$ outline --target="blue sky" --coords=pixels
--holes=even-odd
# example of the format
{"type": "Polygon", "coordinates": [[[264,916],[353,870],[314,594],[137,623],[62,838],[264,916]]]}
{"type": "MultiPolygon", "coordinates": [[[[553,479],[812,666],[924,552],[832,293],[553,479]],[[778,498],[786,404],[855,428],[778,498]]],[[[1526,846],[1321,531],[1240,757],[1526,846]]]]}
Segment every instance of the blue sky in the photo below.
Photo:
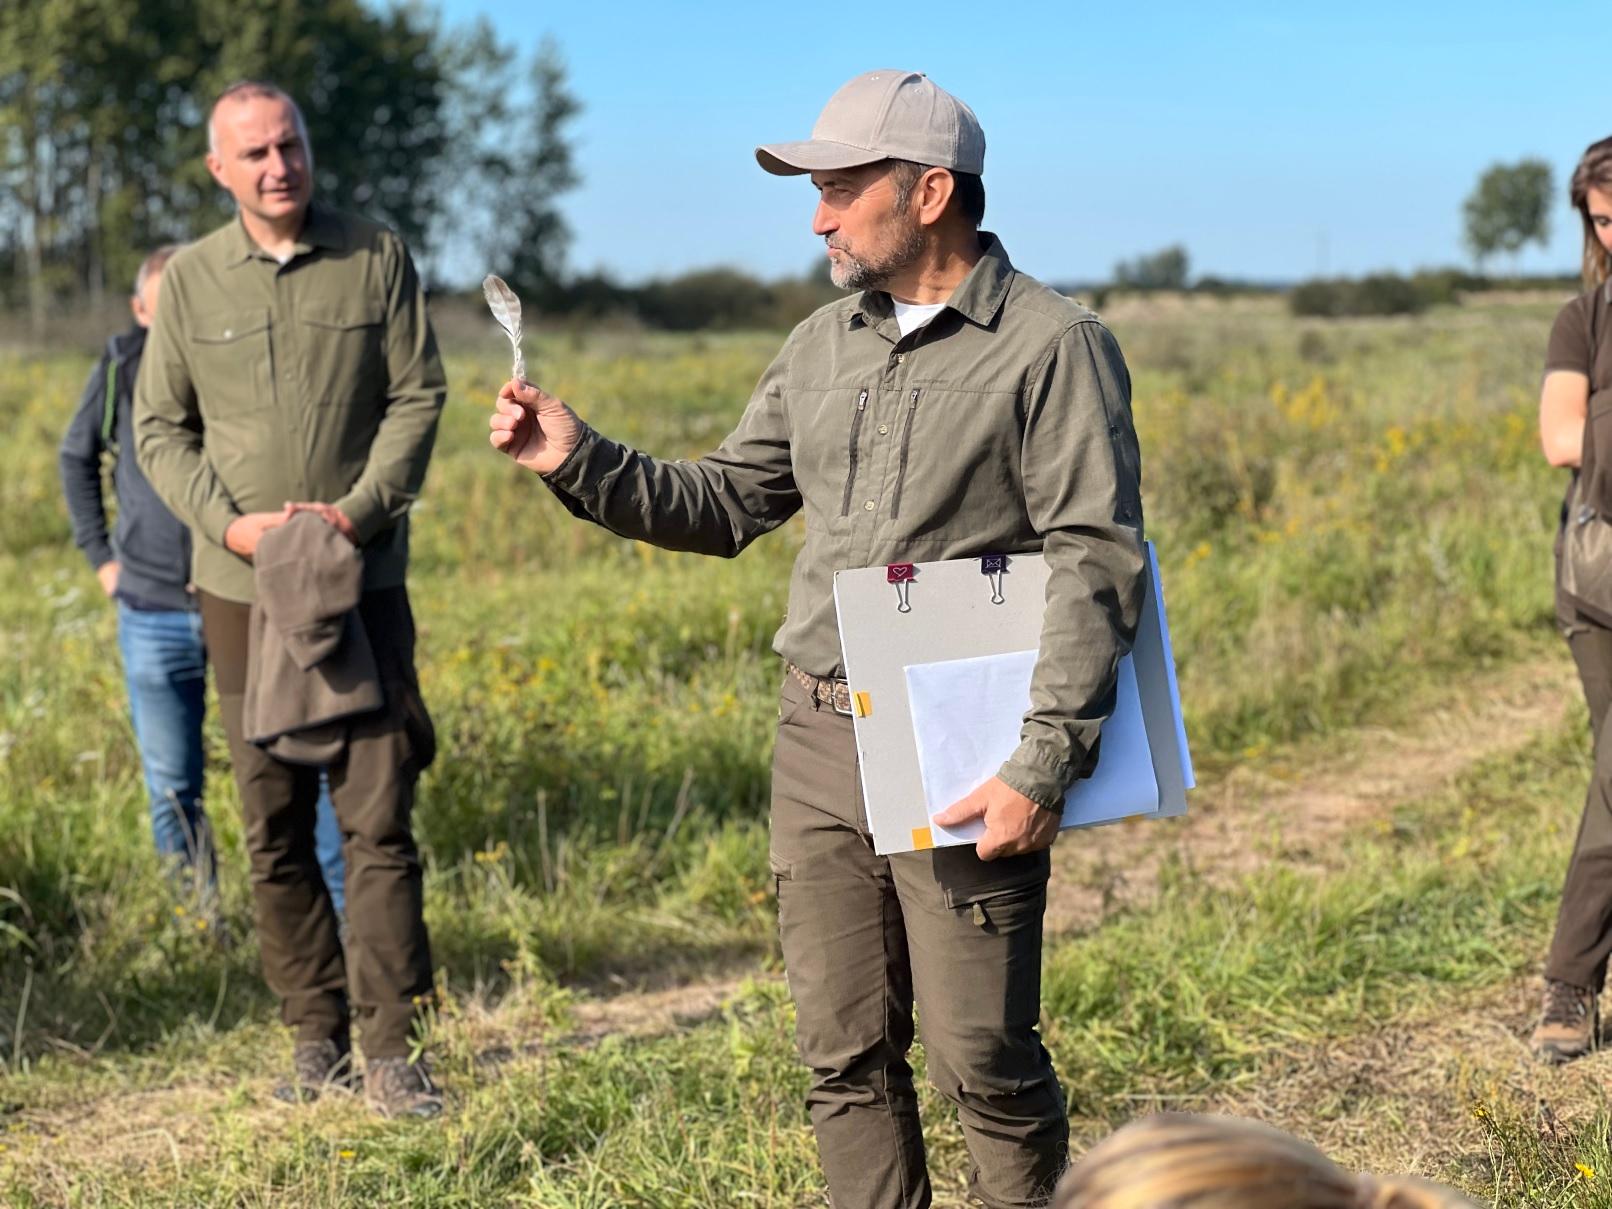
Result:
{"type": "Polygon", "coordinates": [[[1526,270],[1575,268],[1579,241],[1564,182],[1585,145],[1612,132],[1597,8],[1586,5],[1356,3],[1349,6],[922,2],[879,6],[633,3],[552,6],[525,0],[444,0],[442,14],[452,24],[485,15],[505,39],[530,51],[545,32],[557,38],[585,111],[573,127],[584,184],[566,199],[574,269],[606,268],[629,280],[721,263],[771,276],[802,271],[822,254],[808,227],[814,196],[806,181],[767,177],[752,159],[756,143],[806,137],[821,105],[844,79],[877,66],[921,70],[974,107],[987,135],[988,220],[1022,268],[1049,280],[1103,278],[1116,261],[1178,242],[1189,248],[1195,273],[1279,279],[1469,262],[1461,244],[1461,202],[1488,164],[1539,155],[1555,166],[1559,196],[1548,250],[1530,249],[1519,263],[1526,270]]]}

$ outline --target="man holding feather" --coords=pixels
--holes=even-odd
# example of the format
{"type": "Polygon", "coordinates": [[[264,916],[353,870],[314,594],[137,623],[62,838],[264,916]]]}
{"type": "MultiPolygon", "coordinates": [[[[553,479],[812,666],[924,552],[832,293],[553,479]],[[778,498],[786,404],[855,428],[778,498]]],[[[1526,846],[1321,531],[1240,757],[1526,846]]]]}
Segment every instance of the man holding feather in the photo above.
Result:
{"type": "Polygon", "coordinates": [[[982,231],[984,136],[972,110],[919,73],[875,70],[847,82],[826,105],[810,140],[757,148],[761,168],[778,175],[808,175],[819,196],[812,231],[824,239],[834,284],[857,292],[802,321],[760,381],[738,426],[716,451],[693,461],[663,461],[609,439],[516,371],[489,420],[491,445],[539,475],[568,510],[621,536],[729,558],[800,511],[807,523],[776,648],[786,662],[773,767],[770,856],[800,1053],[813,1074],[807,1100],[833,1205],[848,1209],[922,1209],[932,1201],[909,1051],[916,1005],[930,1079],[956,1109],[974,1166],[970,1192],[991,1209],[1044,1205],[1065,1160],[1068,1130],[1062,1094],[1038,1032],[1042,914],[1065,790],[1094,766],[1098,729],[1113,707],[1117,664],[1133,639],[1142,597],[1140,472],[1127,369],[1116,342],[1093,314],[1014,268],[998,238],[982,231]],[[1041,645],[1020,747],[993,778],[935,818],[946,826],[982,818],[985,838],[969,846],[878,856],[865,819],[831,583],[837,569],[1043,550],[1051,573],[1041,645]]]}

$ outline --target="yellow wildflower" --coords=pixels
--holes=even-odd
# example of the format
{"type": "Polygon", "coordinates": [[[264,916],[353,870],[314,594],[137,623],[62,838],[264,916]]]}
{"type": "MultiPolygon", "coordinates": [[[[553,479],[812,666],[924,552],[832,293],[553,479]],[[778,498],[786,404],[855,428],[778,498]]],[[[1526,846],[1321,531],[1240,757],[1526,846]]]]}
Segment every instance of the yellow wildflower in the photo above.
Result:
{"type": "Polygon", "coordinates": [[[1575,1164],[1576,1168],[1582,1177],[1587,1180],[1593,1180],[1596,1174],[1593,1168],[1585,1163],[1580,1162],[1575,1164]]]}

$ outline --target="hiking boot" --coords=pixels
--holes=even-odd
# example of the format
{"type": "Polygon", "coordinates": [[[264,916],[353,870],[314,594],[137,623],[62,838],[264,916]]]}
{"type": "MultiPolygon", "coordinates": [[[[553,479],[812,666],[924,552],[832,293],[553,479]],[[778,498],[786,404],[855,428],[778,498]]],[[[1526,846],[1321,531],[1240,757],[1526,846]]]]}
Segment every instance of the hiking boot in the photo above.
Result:
{"type": "Polygon", "coordinates": [[[1540,1019],[1530,1038],[1530,1048],[1538,1060],[1554,1064],[1566,1063],[1598,1049],[1600,1037],[1597,996],[1595,992],[1557,980],[1546,978],[1540,1019]]]}
{"type": "Polygon", "coordinates": [[[369,1059],[365,1069],[365,1092],[370,1104],[383,1116],[388,1118],[409,1117],[428,1119],[438,1116],[443,1110],[443,1098],[422,1064],[402,1057],[369,1059]]]}
{"type": "Polygon", "coordinates": [[[318,1040],[298,1042],[294,1045],[292,1080],[277,1087],[273,1093],[276,1099],[289,1103],[308,1103],[328,1091],[352,1092],[357,1089],[350,1045],[333,1039],[318,1040]]]}

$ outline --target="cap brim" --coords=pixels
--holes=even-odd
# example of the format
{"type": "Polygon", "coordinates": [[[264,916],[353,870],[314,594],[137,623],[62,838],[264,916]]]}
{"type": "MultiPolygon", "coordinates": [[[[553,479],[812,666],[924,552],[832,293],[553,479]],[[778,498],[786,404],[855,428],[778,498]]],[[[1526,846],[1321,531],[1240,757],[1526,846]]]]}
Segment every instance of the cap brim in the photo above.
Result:
{"type": "Polygon", "coordinates": [[[885,153],[848,144],[824,140],[803,141],[761,146],[755,152],[758,163],[767,172],[782,176],[795,175],[861,166],[888,158],[885,153]]]}

